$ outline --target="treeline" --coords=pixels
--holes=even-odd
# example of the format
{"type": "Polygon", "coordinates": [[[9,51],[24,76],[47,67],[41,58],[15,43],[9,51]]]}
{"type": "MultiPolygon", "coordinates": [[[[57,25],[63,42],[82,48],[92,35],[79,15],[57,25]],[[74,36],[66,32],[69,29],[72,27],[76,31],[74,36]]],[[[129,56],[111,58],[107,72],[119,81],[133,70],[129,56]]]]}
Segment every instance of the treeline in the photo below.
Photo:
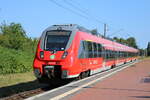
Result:
{"type": "Polygon", "coordinates": [[[35,37],[34,39],[27,37],[27,36],[25,31],[21,25],[22,24],[11,23],[8,25],[5,23],[3,23],[0,27],[0,45],[4,47],[12,49],[25,51],[34,53],[35,51],[35,47],[37,43],[37,39],[35,37]]]}
{"type": "Polygon", "coordinates": [[[114,37],[113,40],[115,40],[115,41],[129,46],[134,48],[138,48],[136,41],[137,40],[133,37],[126,38],[128,39],[114,37]]]}
{"type": "MultiPolygon", "coordinates": [[[[137,43],[136,44],[136,39],[134,37],[130,37],[126,39],[124,38],[120,38],[116,37],[112,38],[106,37],[105,38],[118,42],[122,44],[127,45],[131,47],[139,49],[138,48],[137,43]]],[[[92,31],[91,29],[91,33],[94,35],[104,37],[102,34],[98,33],[97,29],[93,29],[92,31]]]]}
{"type": "Polygon", "coordinates": [[[149,41],[146,49],[147,53],[147,56],[150,56],[150,43],[149,41]]]}
{"type": "Polygon", "coordinates": [[[31,71],[32,69],[32,63],[36,49],[37,44],[38,40],[39,39],[34,38],[34,39],[27,37],[26,33],[21,24],[17,23],[9,23],[11,24],[2,23],[0,26],[0,74],[17,73],[31,71]]]}

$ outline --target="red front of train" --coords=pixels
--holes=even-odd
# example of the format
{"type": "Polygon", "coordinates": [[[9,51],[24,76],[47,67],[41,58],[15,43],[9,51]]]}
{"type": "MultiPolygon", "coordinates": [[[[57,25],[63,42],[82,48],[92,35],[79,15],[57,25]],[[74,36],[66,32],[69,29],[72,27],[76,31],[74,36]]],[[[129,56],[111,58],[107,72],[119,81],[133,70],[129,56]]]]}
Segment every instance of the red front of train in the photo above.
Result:
{"type": "Polygon", "coordinates": [[[39,41],[36,54],[33,65],[34,69],[34,72],[37,78],[41,80],[46,78],[49,79],[53,79],[57,78],[61,79],[78,77],[81,71],[82,71],[80,67],[77,62],[78,50],[78,46],[80,43],[79,37],[77,33],[78,33],[76,29],[71,25],[70,26],[60,25],[55,25],[45,30],[42,35],[39,41]]]}
{"type": "Polygon", "coordinates": [[[89,32],[83,28],[77,25],[69,24],[71,25],[54,25],[46,29],[43,33],[39,41],[36,54],[33,65],[34,69],[35,76],[36,76],[38,80],[42,80],[61,79],[75,78],[81,76],[79,75],[83,74],[83,76],[88,76],[104,70],[106,70],[115,66],[118,64],[124,63],[137,59],[137,56],[131,57],[125,57],[125,55],[129,56],[130,53],[134,55],[134,54],[137,55],[138,51],[138,50],[131,48],[126,46],[120,45],[122,47],[118,47],[119,45],[118,43],[99,37],[93,35],[89,32]],[[111,54],[112,54],[112,58],[108,59],[107,58],[107,52],[111,54]],[[120,59],[118,55],[122,53],[123,54],[124,54],[124,57],[120,57],[120,59]]]}

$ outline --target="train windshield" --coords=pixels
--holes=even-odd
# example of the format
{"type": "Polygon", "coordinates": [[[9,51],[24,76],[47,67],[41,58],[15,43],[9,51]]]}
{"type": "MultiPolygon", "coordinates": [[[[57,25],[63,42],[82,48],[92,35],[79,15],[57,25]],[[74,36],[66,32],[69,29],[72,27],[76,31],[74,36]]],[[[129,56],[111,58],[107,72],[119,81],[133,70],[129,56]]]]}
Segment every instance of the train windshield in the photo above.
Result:
{"type": "Polygon", "coordinates": [[[45,45],[45,49],[49,51],[54,51],[54,50],[58,51],[62,51],[65,50],[67,44],[70,36],[70,33],[72,32],[68,31],[48,31],[46,37],[45,45]]]}

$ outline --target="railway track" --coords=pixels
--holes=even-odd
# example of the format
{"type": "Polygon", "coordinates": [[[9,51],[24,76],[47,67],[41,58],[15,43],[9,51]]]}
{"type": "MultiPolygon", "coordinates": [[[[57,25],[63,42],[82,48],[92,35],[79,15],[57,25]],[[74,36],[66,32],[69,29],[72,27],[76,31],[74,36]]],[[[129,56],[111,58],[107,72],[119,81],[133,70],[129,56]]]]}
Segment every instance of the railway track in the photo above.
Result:
{"type": "Polygon", "coordinates": [[[0,98],[0,100],[22,100],[30,97],[44,92],[49,91],[56,88],[60,87],[68,83],[62,83],[62,84],[54,86],[49,86],[44,84],[36,87],[36,88],[22,92],[17,93],[10,95],[9,94],[6,98],[5,96],[0,98]]]}

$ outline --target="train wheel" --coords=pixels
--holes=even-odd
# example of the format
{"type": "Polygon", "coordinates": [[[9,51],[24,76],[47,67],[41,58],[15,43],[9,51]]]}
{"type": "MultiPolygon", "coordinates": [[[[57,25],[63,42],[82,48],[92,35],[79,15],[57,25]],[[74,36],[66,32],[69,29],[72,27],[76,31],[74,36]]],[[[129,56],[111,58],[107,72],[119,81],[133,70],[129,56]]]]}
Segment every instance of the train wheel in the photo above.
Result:
{"type": "Polygon", "coordinates": [[[80,79],[83,79],[85,76],[85,72],[82,72],[80,75],[80,79]]]}
{"type": "Polygon", "coordinates": [[[90,76],[90,71],[88,70],[89,71],[82,72],[80,75],[81,79],[85,78],[89,76],[90,76]]]}
{"type": "Polygon", "coordinates": [[[112,65],[111,68],[112,69],[116,67],[116,65],[112,65]]]}
{"type": "Polygon", "coordinates": [[[87,70],[89,71],[81,72],[80,75],[75,79],[79,80],[90,76],[90,70],[87,70]]]}
{"type": "Polygon", "coordinates": [[[86,71],[86,77],[89,77],[90,75],[90,70],[86,71]]]}

